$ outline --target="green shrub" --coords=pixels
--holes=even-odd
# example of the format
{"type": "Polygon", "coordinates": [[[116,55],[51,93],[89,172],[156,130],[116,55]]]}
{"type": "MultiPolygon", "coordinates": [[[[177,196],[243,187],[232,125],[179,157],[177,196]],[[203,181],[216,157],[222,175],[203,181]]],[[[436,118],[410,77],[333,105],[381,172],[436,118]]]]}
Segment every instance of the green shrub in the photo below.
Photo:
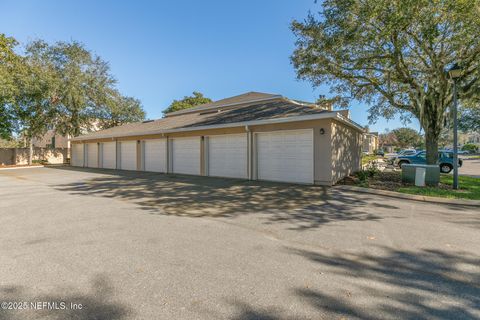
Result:
{"type": "Polygon", "coordinates": [[[470,143],[463,145],[462,150],[464,151],[468,151],[472,153],[477,153],[478,151],[478,146],[474,144],[470,143]]]}
{"type": "Polygon", "coordinates": [[[356,172],[356,175],[360,182],[361,187],[362,186],[368,186],[369,179],[373,178],[379,174],[380,170],[378,169],[378,165],[376,161],[371,161],[366,167],[366,168],[356,172]]]}
{"type": "Polygon", "coordinates": [[[377,161],[371,161],[367,166],[365,170],[367,172],[368,176],[368,177],[372,178],[376,176],[380,171],[378,167],[378,165],[377,161]]]}
{"type": "Polygon", "coordinates": [[[356,175],[360,182],[363,183],[367,181],[368,181],[368,177],[369,173],[365,170],[361,170],[357,172],[356,171],[356,175]]]}
{"type": "Polygon", "coordinates": [[[32,160],[32,164],[44,164],[42,165],[48,164],[48,161],[44,160],[32,160]]]}

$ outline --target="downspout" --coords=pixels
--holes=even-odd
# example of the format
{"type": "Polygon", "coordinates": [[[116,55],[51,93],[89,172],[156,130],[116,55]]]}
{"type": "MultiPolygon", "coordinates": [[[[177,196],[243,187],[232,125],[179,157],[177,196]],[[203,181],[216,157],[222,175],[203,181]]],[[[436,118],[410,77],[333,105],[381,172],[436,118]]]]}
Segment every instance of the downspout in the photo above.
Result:
{"type": "Polygon", "coordinates": [[[115,138],[116,144],[116,169],[120,170],[121,168],[121,142],[116,139],[115,138]]]}
{"type": "Polygon", "coordinates": [[[247,133],[247,175],[249,180],[253,180],[253,165],[252,167],[253,159],[253,144],[252,133],[248,125],[245,126],[245,130],[247,133]]]}
{"type": "Polygon", "coordinates": [[[168,135],[164,135],[166,134],[162,132],[161,137],[165,139],[165,172],[163,173],[167,174],[170,173],[170,145],[168,135]]]}

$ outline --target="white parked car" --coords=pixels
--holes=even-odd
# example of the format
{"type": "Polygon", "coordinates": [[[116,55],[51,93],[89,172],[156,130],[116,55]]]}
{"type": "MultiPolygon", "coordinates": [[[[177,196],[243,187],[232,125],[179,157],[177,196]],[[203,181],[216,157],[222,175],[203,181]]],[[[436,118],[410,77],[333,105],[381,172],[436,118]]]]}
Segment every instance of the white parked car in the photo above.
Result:
{"type": "MultiPolygon", "coordinates": [[[[461,150],[460,147],[457,151],[457,154],[462,155],[468,154],[471,153],[467,150],[461,150]]],[[[452,152],[453,154],[453,149],[451,148],[447,148],[439,151],[441,151],[452,152]]]]}
{"type": "Polygon", "coordinates": [[[418,150],[412,149],[404,149],[399,152],[395,154],[387,159],[387,163],[392,164],[394,163],[397,157],[402,156],[408,156],[413,155],[419,152],[418,150]]]}

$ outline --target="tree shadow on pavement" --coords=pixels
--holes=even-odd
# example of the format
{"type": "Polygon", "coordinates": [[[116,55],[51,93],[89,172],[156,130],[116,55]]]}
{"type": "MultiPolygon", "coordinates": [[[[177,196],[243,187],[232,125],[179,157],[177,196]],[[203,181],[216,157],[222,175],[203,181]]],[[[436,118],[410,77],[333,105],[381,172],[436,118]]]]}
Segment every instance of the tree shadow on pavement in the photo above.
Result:
{"type": "Polygon", "coordinates": [[[334,292],[321,289],[299,288],[293,290],[298,297],[306,300],[317,309],[332,314],[345,316],[349,319],[353,318],[368,319],[478,319],[480,315],[480,257],[465,253],[444,252],[437,250],[404,251],[378,247],[382,254],[376,255],[365,253],[328,254],[296,249],[287,250],[314,262],[323,273],[339,280],[344,290],[349,290],[349,295],[343,295],[340,291],[334,292]]]}
{"type": "Polygon", "coordinates": [[[92,280],[90,292],[84,293],[71,288],[57,288],[54,293],[39,294],[20,286],[0,286],[0,301],[5,302],[28,302],[28,308],[21,310],[0,310],[0,320],[40,319],[57,320],[65,320],[69,319],[82,320],[120,320],[133,315],[132,310],[122,304],[112,300],[114,290],[109,280],[105,276],[99,275],[92,280]],[[81,309],[70,309],[70,303],[83,306],[81,309]],[[41,304],[36,311],[30,302],[41,304]],[[51,305],[42,305],[43,302],[47,302],[51,305]],[[66,307],[62,308],[62,301],[66,307]]]}
{"type": "Polygon", "coordinates": [[[477,230],[480,228],[480,214],[477,212],[480,211],[479,207],[460,205],[456,205],[448,204],[450,205],[445,205],[446,211],[442,211],[436,212],[437,215],[442,217],[444,220],[454,224],[458,224],[473,228],[477,230]]]}
{"type": "Polygon", "coordinates": [[[248,302],[231,299],[226,301],[236,309],[236,315],[233,319],[289,320],[294,319],[370,319],[374,320],[393,319],[438,319],[443,320],[480,319],[480,257],[464,252],[444,252],[437,250],[402,251],[381,247],[375,249],[376,254],[362,253],[344,253],[318,252],[288,247],[287,252],[303,257],[314,264],[316,274],[306,275],[311,279],[319,279],[317,284],[313,280],[306,286],[291,288],[291,299],[284,304],[264,305],[252,301],[248,302]],[[298,313],[307,310],[309,314],[298,313]]]}
{"type": "Polygon", "coordinates": [[[256,308],[244,302],[237,301],[228,301],[229,304],[234,306],[236,310],[236,314],[230,319],[235,320],[276,320],[280,319],[285,320],[293,320],[293,318],[287,316],[283,310],[279,310],[279,308],[262,308],[258,307],[256,308]]]}
{"type": "Polygon", "coordinates": [[[289,223],[289,228],[297,230],[316,228],[326,223],[342,221],[376,221],[382,219],[382,216],[367,212],[368,205],[394,211],[397,207],[368,202],[356,196],[325,187],[217,178],[192,176],[170,175],[141,172],[125,172],[59,167],[55,169],[98,172],[102,174],[78,182],[56,185],[56,189],[78,195],[89,195],[120,199],[130,201],[149,213],[193,217],[233,217],[253,213],[262,215],[268,223],[289,223]]]}

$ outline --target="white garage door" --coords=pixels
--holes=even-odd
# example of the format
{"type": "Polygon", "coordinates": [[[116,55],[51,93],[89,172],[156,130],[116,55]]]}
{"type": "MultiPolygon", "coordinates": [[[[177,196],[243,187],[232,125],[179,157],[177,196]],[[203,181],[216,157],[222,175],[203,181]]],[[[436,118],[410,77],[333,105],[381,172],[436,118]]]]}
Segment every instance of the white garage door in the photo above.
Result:
{"type": "Polygon", "coordinates": [[[257,148],[258,180],[267,180],[288,182],[301,183],[314,183],[313,170],[314,163],[313,146],[313,131],[310,129],[307,130],[281,131],[261,133],[256,134],[257,148]]]}
{"type": "Polygon", "coordinates": [[[137,168],[137,142],[135,141],[122,141],[120,144],[120,164],[121,162],[120,168],[123,170],[136,170],[137,168]]]}
{"type": "Polygon", "coordinates": [[[155,139],[151,140],[144,140],[144,165],[145,171],[160,172],[166,172],[166,139],[155,139]]]}
{"type": "Polygon", "coordinates": [[[98,147],[97,143],[88,143],[87,145],[86,143],[87,149],[87,165],[85,166],[92,168],[97,168],[98,166],[98,147]]]}
{"type": "Polygon", "coordinates": [[[190,137],[188,138],[176,138],[172,139],[172,171],[176,173],[198,175],[200,175],[200,137],[190,137]]]}
{"type": "Polygon", "coordinates": [[[72,148],[71,161],[72,166],[74,166],[83,167],[84,163],[84,145],[82,144],[74,143],[76,144],[72,144],[72,148]]]}
{"type": "Polygon", "coordinates": [[[104,142],[106,143],[102,143],[102,158],[101,156],[102,162],[102,168],[115,169],[116,169],[116,142],[104,142]]]}
{"type": "Polygon", "coordinates": [[[247,171],[247,134],[232,134],[228,135],[208,136],[208,174],[211,176],[241,178],[248,178],[247,171]]]}

